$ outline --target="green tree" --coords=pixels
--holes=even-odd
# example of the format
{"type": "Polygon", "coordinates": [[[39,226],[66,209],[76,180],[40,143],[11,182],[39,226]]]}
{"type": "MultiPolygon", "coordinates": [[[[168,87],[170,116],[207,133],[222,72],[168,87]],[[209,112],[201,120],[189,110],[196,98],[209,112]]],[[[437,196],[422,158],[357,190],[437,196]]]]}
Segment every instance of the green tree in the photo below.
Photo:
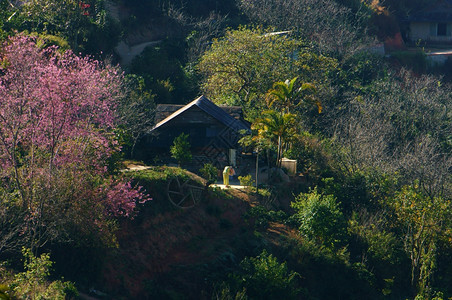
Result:
{"type": "Polygon", "coordinates": [[[77,52],[82,51],[86,51],[97,54],[100,51],[112,51],[114,46],[118,43],[121,32],[119,24],[109,17],[105,9],[103,0],[86,0],[82,1],[74,0],[32,0],[26,1],[20,6],[18,16],[15,16],[22,22],[16,21],[20,26],[19,30],[27,30],[33,32],[44,33],[62,37],[67,40],[72,49],[77,52]]]}
{"type": "Polygon", "coordinates": [[[202,56],[198,65],[198,69],[203,76],[202,89],[206,96],[221,104],[241,105],[251,120],[260,114],[265,105],[264,99],[267,92],[272,86],[275,81],[298,76],[300,80],[320,86],[328,81],[328,75],[337,65],[336,61],[313,53],[304,42],[288,34],[276,34],[257,28],[242,27],[237,30],[228,30],[223,38],[214,40],[210,49],[202,56]]]}
{"type": "Polygon", "coordinates": [[[333,195],[324,195],[317,192],[317,187],[309,193],[300,193],[291,204],[291,207],[295,209],[296,213],[294,217],[299,223],[300,232],[306,237],[324,246],[334,248],[343,244],[346,237],[346,221],[340,209],[339,204],[333,195]]]}
{"type": "Polygon", "coordinates": [[[9,29],[10,21],[13,16],[14,16],[15,12],[15,8],[11,7],[8,2],[9,1],[0,1],[0,41],[1,41],[7,38],[9,29]]]}
{"type": "Polygon", "coordinates": [[[178,161],[179,165],[179,166],[184,163],[191,161],[192,157],[192,155],[190,151],[190,144],[188,140],[189,136],[188,134],[182,133],[182,134],[175,138],[173,142],[173,144],[170,149],[173,158],[174,158],[178,161]]]}
{"type": "Polygon", "coordinates": [[[14,294],[14,296],[20,299],[59,299],[64,300],[68,296],[77,296],[77,291],[72,282],[64,282],[57,280],[49,283],[48,278],[50,274],[50,269],[53,263],[50,259],[50,254],[42,254],[41,256],[37,257],[28,249],[23,248],[22,252],[25,259],[24,262],[25,271],[20,273],[16,274],[14,279],[10,286],[14,294]]]}
{"type": "Polygon", "coordinates": [[[298,77],[294,77],[292,80],[280,81],[274,83],[272,88],[267,93],[267,99],[269,107],[275,106],[279,108],[283,111],[287,113],[291,112],[294,108],[298,107],[302,104],[306,104],[307,102],[316,104],[318,108],[318,112],[321,113],[322,109],[322,106],[319,100],[314,97],[317,91],[315,85],[308,83],[302,83],[301,86],[297,86],[298,77]]]}
{"type": "Polygon", "coordinates": [[[191,80],[189,72],[185,72],[183,65],[184,61],[183,48],[175,42],[169,40],[161,43],[157,46],[153,47],[147,47],[140,55],[133,59],[130,68],[131,72],[140,76],[144,79],[145,88],[152,91],[156,103],[177,103],[181,104],[193,98],[198,92],[193,86],[191,80]]]}
{"type": "Polygon", "coordinates": [[[3,300],[9,300],[12,298],[9,296],[9,292],[10,290],[8,286],[3,284],[0,284],[0,299],[3,300]]]}
{"type": "Polygon", "coordinates": [[[277,167],[281,167],[281,161],[283,149],[297,134],[297,126],[296,117],[294,114],[278,112],[273,110],[263,111],[261,118],[256,119],[255,123],[252,125],[252,129],[256,129],[258,131],[257,135],[258,139],[265,140],[277,144],[277,158],[276,163],[277,167]]]}
{"type": "Polygon", "coordinates": [[[199,170],[202,176],[207,180],[206,184],[207,186],[215,182],[218,176],[218,170],[214,165],[210,163],[207,163],[199,170]]]}
{"type": "Polygon", "coordinates": [[[396,194],[395,198],[387,201],[387,203],[393,210],[403,230],[403,239],[405,246],[405,250],[409,256],[411,261],[411,280],[413,288],[417,288],[418,295],[428,298],[432,296],[431,282],[436,266],[437,247],[439,242],[443,241],[451,247],[452,235],[452,206],[451,201],[440,197],[432,198],[423,195],[416,186],[405,186],[401,191],[396,194]]]}
{"type": "Polygon", "coordinates": [[[252,299],[296,299],[300,291],[297,287],[297,279],[299,274],[289,270],[286,263],[279,263],[276,257],[270,254],[264,249],[261,254],[256,257],[247,257],[240,263],[241,269],[241,273],[233,275],[233,277],[239,290],[245,287],[247,295],[252,299]]]}

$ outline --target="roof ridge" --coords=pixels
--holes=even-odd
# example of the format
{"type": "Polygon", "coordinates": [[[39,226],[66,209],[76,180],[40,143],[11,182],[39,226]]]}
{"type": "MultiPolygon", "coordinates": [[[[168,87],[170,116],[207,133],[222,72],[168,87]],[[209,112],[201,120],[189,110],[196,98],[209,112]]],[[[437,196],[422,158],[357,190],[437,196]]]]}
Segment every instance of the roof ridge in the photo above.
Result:
{"type": "Polygon", "coordinates": [[[229,127],[231,127],[237,130],[245,129],[249,129],[247,125],[239,120],[236,119],[228,113],[214,103],[209,99],[203,95],[192,101],[171,114],[156,124],[150,131],[152,131],[158,128],[172,119],[176,117],[189,109],[195,105],[202,110],[213,117],[220,122],[229,127]]]}

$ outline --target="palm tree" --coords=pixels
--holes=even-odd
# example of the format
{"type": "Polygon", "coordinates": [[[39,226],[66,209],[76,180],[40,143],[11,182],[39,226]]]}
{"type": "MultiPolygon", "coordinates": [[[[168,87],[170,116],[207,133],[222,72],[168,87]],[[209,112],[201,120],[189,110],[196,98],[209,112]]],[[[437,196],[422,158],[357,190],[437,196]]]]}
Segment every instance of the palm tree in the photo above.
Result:
{"type": "Polygon", "coordinates": [[[271,107],[274,105],[281,108],[283,112],[290,113],[291,108],[297,107],[304,103],[313,103],[317,105],[319,114],[322,110],[322,106],[319,100],[314,97],[317,91],[315,85],[308,83],[303,83],[298,88],[296,84],[299,77],[296,77],[291,80],[287,80],[284,82],[280,81],[274,83],[272,88],[267,92],[267,96],[268,106],[271,107]]]}
{"type": "Polygon", "coordinates": [[[258,118],[252,126],[252,129],[256,129],[258,132],[258,137],[261,139],[267,140],[274,143],[277,142],[277,167],[281,167],[282,150],[284,145],[291,141],[295,136],[297,132],[296,127],[297,124],[296,119],[296,115],[289,113],[278,112],[274,110],[270,110],[268,111],[264,111],[262,118],[258,118]]]}

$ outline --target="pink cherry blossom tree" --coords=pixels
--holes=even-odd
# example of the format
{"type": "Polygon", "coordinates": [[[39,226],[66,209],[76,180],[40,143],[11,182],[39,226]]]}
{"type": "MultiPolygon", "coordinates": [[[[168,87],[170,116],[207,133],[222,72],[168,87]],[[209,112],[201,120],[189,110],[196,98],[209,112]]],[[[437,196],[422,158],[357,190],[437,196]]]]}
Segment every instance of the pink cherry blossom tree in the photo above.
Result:
{"type": "Polygon", "coordinates": [[[40,41],[33,37],[19,35],[10,39],[2,47],[0,53],[0,184],[9,194],[8,201],[22,207],[27,213],[25,231],[33,247],[39,247],[49,241],[61,238],[70,238],[71,230],[81,227],[100,232],[113,232],[107,229],[113,217],[120,216],[133,217],[137,201],[147,201],[147,197],[128,183],[107,176],[106,162],[113,152],[119,150],[113,134],[116,124],[115,110],[124,93],[122,82],[123,75],[117,68],[105,65],[88,57],[79,57],[70,51],[61,54],[56,47],[42,48],[40,41]]]}

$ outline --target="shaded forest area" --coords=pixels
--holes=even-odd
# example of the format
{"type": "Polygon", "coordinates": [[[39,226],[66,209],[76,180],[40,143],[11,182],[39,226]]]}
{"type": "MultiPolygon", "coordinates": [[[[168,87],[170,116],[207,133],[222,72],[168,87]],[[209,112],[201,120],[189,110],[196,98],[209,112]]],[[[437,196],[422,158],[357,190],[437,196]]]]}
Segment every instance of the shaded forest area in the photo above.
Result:
{"type": "Polygon", "coordinates": [[[385,56],[371,51],[379,44],[405,33],[407,15],[432,3],[427,0],[408,1],[304,0],[171,1],[37,0],[24,1],[0,0],[0,295],[0,299],[75,299],[89,296],[104,299],[448,299],[452,297],[452,148],[450,62],[441,67],[429,65],[422,54],[402,50],[385,56]],[[156,166],[157,158],[147,158],[148,170],[122,172],[129,159],[141,160],[140,140],[152,126],[156,103],[187,104],[202,93],[217,104],[241,106],[252,131],[241,139],[242,147],[259,154],[264,164],[279,169],[282,157],[298,160],[297,176],[285,183],[277,178],[255,190],[249,176],[244,191],[207,188],[207,182],[215,179],[217,171],[212,165],[198,166],[198,176],[181,168],[156,166]],[[169,205],[164,192],[173,179],[194,181],[204,189],[200,203],[193,209],[181,210],[169,205]],[[117,65],[121,60],[115,47],[121,42],[130,46],[153,42],[127,65],[117,65]]]}

